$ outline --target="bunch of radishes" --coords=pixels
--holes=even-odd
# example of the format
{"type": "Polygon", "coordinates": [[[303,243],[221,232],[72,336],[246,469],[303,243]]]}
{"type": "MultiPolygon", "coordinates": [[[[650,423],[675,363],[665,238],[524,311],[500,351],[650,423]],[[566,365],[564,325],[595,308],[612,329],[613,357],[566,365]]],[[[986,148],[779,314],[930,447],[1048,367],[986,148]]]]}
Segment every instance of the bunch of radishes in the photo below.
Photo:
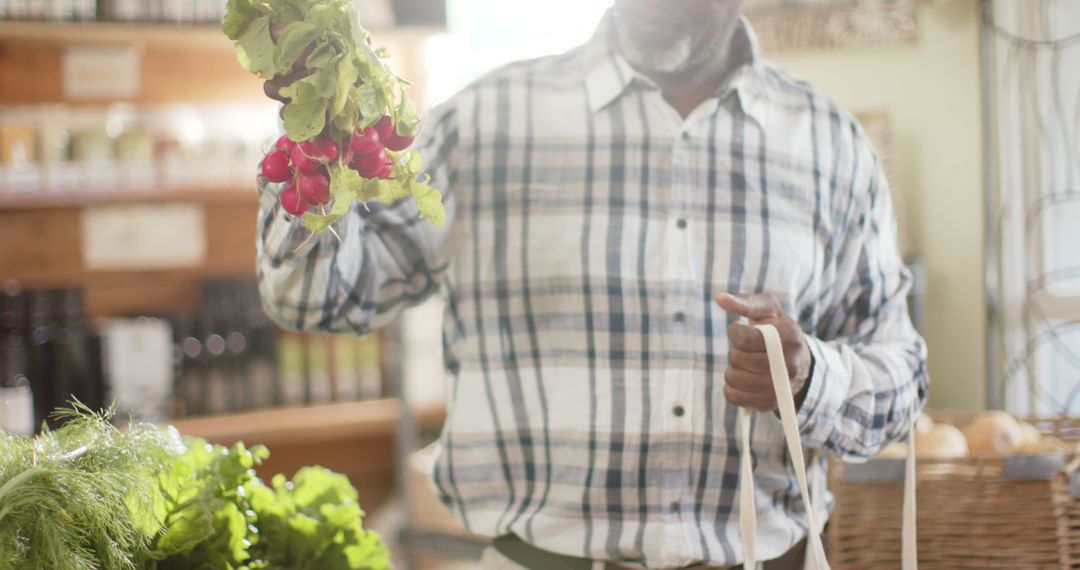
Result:
{"type": "Polygon", "coordinates": [[[393,177],[394,160],[388,151],[400,152],[406,149],[413,143],[414,137],[399,135],[390,116],[383,116],[376,124],[353,132],[343,152],[340,144],[325,134],[310,140],[297,143],[284,135],[277,140],[275,147],[265,156],[261,166],[261,176],[269,181],[278,183],[289,182],[288,186],[280,192],[279,199],[285,211],[294,216],[301,216],[312,207],[324,206],[331,201],[329,164],[340,159],[363,178],[372,179],[388,179],[393,177]]]}

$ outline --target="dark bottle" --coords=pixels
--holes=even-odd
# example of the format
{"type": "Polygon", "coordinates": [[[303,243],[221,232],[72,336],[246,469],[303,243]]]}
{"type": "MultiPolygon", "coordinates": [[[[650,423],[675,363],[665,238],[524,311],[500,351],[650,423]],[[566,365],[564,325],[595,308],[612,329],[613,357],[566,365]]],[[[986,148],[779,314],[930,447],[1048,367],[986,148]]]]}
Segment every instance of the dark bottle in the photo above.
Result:
{"type": "Polygon", "coordinates": [[[68,383],[69,379],[59,368],[57,338],[59,327],[55,319],[54,305],[51,292],[42,290],[26,292],[25,296],[28,301],[29,315],[25,346],[26,373],[31,380],[35,398],[35,416],[37,425],[44,421],[52,428],[57,427],[57,422],[49,416],[55,408],[66,406],[71,393],[68,383]]]}
{"type": "Polygon", "coordinates": [[[227,352],[226,332],[224,327],[225,309],[218,294],[219,286],[215,281],[204,284],[200,323],[200,335],[203,345],[203,378],[205,391],[204,396],[204,412],[210,414],[222,414],[234,409],[232,382],[229,366],[229,356],[227,352]]]}
{"type": "Polygon", "coordinates": [[[251,280],[238,284],[236,291],[238,305],[243,307],[244,325],[248,342],[245,376],[248,385],[252,408],[266,408],[280,404],[281,399],[280,389],[280,379],[277,366],[277,351],[275,339],[276,328],[261,308],[256,281],[251,280]]]}
{"type": "Polygon", "coordinates": [[[204,369],[206,360],[203,354],[204,348],[202,338],[200,334],[200,317],[182,319],[179,323],[176,334],[180,351],[180,362],[177,368],[177,374],[174,391],[179,395],[181,406],[180,416],[197,416],[205,413],[206,386],[204,369]]]}
{"type": "Polygon", "coordinates": [[[105,407],[105,388],[100,337],[89,324],[84,311],[81,293],[77,290],[69,289],[59,292],[60,322],[55,338],[56,344],[56,368],[58,381],[57,385],[62,386],[65,394],[70,394],[92,409],[100,409],[105,407]]]}
{"type": "Polygon", "coordinates": [[[181,418],[187,415],[187,406],[184,398],[182,382],[183,378],[184,354],[182,344],[186,334],[185,320],[179,317],[172,317],[168,319],[173,332],[171,356],[172,360],[172,390],[171,399],[168,409],[168,415],[172,418],[181,418]]]}
{"type": "Polygon", "coordinates": [[[21,435],[33,435],[38,424],[35,418],[34,395],[26,370],[25,324],[23,318],[23,306],[24,300],[16,285],[10,283],[5,289],[0,308],[0,430],[21,435]]]}
{"type": "Polygon", "coordinates": [[[222,360],[222,365],[230,391],[231,403],[230,411],[239,411],[254,408],[252,388],[247,372],[249,341],[245,324],[243,308],[238,299],[235,280],[218,283],[217,297],[220,308],[219,315],[222,324],[221,328],[225,340],[226,352],[222,360]]]}

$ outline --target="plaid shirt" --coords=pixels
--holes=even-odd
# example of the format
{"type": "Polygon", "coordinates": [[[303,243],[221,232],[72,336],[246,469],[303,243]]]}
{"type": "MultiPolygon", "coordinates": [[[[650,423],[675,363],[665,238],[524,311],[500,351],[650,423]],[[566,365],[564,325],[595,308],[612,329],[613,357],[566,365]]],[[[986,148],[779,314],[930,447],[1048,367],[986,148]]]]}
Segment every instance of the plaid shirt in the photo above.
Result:
{"type": "MultiPolygon", "coordinates": [[[[856,121],[835,102],[759,58],[753,32],[743,21],[733,42],[745,60],[728,84],[685,119],[666,103],[655,84],[635,72],[612,50],[606,19],[591,42],[567,54],[510,65],[481,79],[430,113],[418,145],[437,186],[445,191],[449,222],[440,230],[418,220],[411,199],[388,207],[356,208],[337,226],[342,242],[327,234],[311,241],[264,191],[259,244],[259,272],[264,305],[281,325],[302,329],[364,332],[392,321],[401,310],[439,291],[448,299],[444,323],[445,362],[450,373],[449,416],[440,440],[432,481],[443,499],[468,530],[490,536],[513,532],[544,550],[666,568],[694,563],[737,564],[742,558],[737,509],[738,457],[735,408],[722,398],[730,317],[713,302],[713,292],[771,292],[803,327],[815,362],[799,420],[819,504],[828,509],[822,450],[862,459],[904,435],[910,411],[922,407],[927,391],[924,344],[905,311],[909,277],[898,252],[889,188],[870,143],[856,121]]],[[[752,435],[759,524],[758,557],[779,556],[806,535],[805,521],[777,416],[755,413],[752,435]]]]}

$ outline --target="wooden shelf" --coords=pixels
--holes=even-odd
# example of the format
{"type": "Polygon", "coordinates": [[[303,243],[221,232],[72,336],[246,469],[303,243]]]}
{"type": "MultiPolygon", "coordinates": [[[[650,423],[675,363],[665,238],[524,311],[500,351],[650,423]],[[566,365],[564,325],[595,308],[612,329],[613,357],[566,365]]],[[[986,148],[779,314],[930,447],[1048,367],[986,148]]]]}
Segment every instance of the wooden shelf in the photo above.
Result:
{"type": "MultiPolygon", "coordinates": [[[[398,400],[387,399],[289,408],[283,408],[221,416],[185,419],[172,422],[180,432],[186,435],[201,437],[216,443],[229,444],[239,441],[249,445],[264,444],[271,446],[279,444],[311,444],[321,442],[389,436],[394,432],[399,416],[400,406],[398,400]]],[[[445,418],[445,409],[441,404],[413,408],[412,413],[421,426],[438,426],[445,418]]]]}
{"type": "MultiPolygon", "coordinates": [[[[134,44],[188,50],[232,52],[234,44],[224,34],[218,24],[114,22],[58,22],[0,21],[0,41],[35,42],[68,45],[76,44],[121,45],[134,44]]],[[[433,27],[395,27],[370,30],[376,41],[380,38],[395,39],[410,39],[428,36],[445,30],[433,27]]]]}
{"type": "Polygon", "coordinates": [[[114,22],[45,22],[0,22],[0,41],[6,40],[23,42],[27,41],[60,44],[135,44],[182,48],[187,49],[227,51],[233,49],[232,43],[222,32],[217,24],[157,24],[114,22]]]}
{"type": "Polygon", "coordinates": [[[233,204],[244,205],[258,203],[254,181],[250,188],[215,188],[105,192],[0,192],[0,210],[17,210],[63,208],[76,208],[95,204],[168,202],[185,201],[218,204],[233,204]]]}

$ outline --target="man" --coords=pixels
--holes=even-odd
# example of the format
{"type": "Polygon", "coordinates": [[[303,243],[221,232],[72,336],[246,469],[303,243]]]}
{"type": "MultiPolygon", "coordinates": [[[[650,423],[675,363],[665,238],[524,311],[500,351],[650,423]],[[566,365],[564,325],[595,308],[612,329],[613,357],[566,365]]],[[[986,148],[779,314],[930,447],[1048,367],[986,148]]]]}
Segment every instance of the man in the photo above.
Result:
{"type": "Polygon", "coordinates": [[[305,242],[308,234],[265,193],[259,244],[261,291],[267,308],[283,326],[363,333],[392,321],[401,310],[440,290],[448,301],[444,324],[446,365],[452,374],[447,421],[432,478],[445,503],[470,531],[498,538],[484,556],[489,568],[628,568],[733,567],[739,565],[737,405],[755,408],[752,436],[759,530],[757,552],[768,568],[800,568],[806,525],[779,423],[762,338],[750,325],[773,322],[782,334],[804,443],[809,451],[813,495],[826,496],[822,451],[863,459],[902,436],[926,398],[925,347],[905,312],[909,277],[898,255],[888,185],[866,136],[848,113],[809,86],[761,60],[751,28],[740,18],[741,0],[617,0],[590,42],[566,54],[508,66],[485,77],[430,113],[418,145],[437,187],[444,190],[449,221],[442,231],[418,220],[413,202],[354,209],[332,236],[305,242]]]}

